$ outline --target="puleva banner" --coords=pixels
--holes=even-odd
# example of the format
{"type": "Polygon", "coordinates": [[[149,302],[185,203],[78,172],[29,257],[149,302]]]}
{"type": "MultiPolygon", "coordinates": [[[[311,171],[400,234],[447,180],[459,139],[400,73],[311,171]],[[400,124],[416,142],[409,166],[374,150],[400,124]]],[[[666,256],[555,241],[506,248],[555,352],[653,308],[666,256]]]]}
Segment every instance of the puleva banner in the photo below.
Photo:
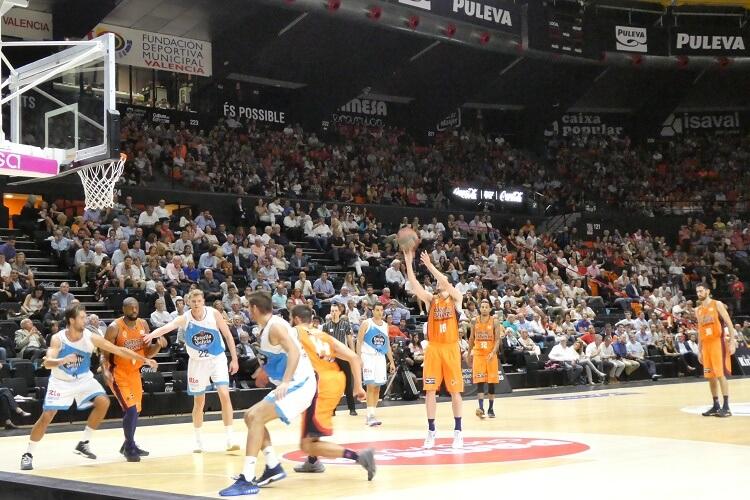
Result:
{"type": "Polygon", "coordinates": [[[466,0],[392,0],[397,3],[431,12],[437,15],[450,18],[459,21],[479,25],[496,30],[520,34],[521,28],[520,10],[518,6],[510,1],[498,0],[482,0],[478,1],[466,0]]]}

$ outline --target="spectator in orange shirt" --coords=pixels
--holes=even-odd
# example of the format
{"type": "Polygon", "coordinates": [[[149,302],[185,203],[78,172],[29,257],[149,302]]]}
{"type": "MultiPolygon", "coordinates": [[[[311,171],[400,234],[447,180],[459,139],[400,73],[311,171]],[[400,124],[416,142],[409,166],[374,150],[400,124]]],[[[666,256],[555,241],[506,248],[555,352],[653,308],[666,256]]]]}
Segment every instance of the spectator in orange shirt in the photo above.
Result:
{"type": "Polygon", "coordinates": [[[386,323],[388,326],[388,334],[390,339],[401,338],[408,339],[408,336],[402,332],[398,325],[393,324],[393,316],[389,314],[386,317],[386,323]]]}

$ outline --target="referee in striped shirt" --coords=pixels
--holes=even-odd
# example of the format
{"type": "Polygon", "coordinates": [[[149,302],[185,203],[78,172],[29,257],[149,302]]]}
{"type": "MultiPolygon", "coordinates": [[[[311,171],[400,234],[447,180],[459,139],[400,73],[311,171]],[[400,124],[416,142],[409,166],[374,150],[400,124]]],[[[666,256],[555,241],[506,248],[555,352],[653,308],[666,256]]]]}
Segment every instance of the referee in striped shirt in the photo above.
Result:
{"type": "MultiPolygon", "coordinates": [[[[346,305],[338,303],[332,303],[329,318],[323,325],[321,329],[328,334],[354,351],[353,333],[352,328],[345,314],[346,305]]],[[[355,408],[355,400],[353,396],[352,379],[351,367],[348,362],[337,358],[336,360],[346,377],[345,393],[349,414],[353,416],[357,415],[355,408]]]]}

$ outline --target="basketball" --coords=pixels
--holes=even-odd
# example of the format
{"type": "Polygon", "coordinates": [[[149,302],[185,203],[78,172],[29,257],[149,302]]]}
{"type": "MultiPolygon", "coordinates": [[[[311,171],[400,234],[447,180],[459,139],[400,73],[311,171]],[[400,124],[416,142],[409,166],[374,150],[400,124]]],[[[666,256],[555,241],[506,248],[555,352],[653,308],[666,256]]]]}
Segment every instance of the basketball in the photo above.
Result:
{"type": "Polygon", "coordinates": [[[263,368],[259,368],[256,372],[255,377],[255,385],[259,388],[263,388],[267,386],[269,382],[268,376],[263,368]]]}
{"type": "Polygon", "coordinates": [[[408,227],[403,227],[405,228],[400,229],[397,235],[397,241],[399,248],[403,251],[409,251],[414,249],[418,246],[419,242],[419,238],[416,232],[412,228],[408,227]]]}

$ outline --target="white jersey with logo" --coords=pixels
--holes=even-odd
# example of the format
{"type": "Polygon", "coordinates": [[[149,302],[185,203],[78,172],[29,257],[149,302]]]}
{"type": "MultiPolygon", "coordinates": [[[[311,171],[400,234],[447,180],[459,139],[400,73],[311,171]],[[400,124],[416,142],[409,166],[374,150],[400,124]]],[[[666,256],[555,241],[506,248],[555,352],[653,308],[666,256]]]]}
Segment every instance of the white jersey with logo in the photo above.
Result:
{"type": "Polygon", "coordinates": [[[218,327],[215,316],[215,310],[211,307],[205,306],[202,317],[196,319],[193,315],[193,311],[189,310],[184,313],[186,320],[185,332],[184,336],[187,353],[191,359],[196,358],[203,359],[215,357],[224,354],[225,348],[221,333],[218,327]]]}
{"type": "Polygon", "coordinates": [[[82,380],[93,378],[93,374],[91,371],[91,357],[95,347],[91,341],[92,332],[87,329],[83,329],[83,334],[80,340],[74,342],[68,339],[66,328],[54,335],[60,340],[61,346],[57,358],[60,359],[75,353],[78,359],[75,363],[67,363],[56,366],[51,369],[51,377],[61,380],[67,381],[82,380]]]}
{"type": "Polygon", "coordinates": [[[105,395],[104,389],[94,377],[91,371],[91,357],[95,348],[91,340],[92,335],[96,334],[84,328],[82,338],[74,342],[67,338],[67,328],[55,334],[61,344],[58,360],[74,353],[77,357],[77,361],[72,363],[66,363],[52,368],[43,404],[43,410],[68,410],[75,400],[78,410],[83,410],[91,407],[95,398],[101,395],[105,395]]]}
{"type": "Polygon", "coordinates": [[[312,365],[305,351],[301,346],[298,339],[298,332],[287,321],[280,317],[276,316],[272,316],[262,330],[260,336],[260,350],[266,357],[266,363],[264,367],[270,381],[277,385],[283,380],[283,376],[286,370],[288,357],[281,345],[272,345],[269,338],[271,325],[278,324],[285,328],[298,348],[300,353],[300,358],[292,379],[292,385],[297,381],[302,381],[309,377],[315,378],[312,365]]]}

